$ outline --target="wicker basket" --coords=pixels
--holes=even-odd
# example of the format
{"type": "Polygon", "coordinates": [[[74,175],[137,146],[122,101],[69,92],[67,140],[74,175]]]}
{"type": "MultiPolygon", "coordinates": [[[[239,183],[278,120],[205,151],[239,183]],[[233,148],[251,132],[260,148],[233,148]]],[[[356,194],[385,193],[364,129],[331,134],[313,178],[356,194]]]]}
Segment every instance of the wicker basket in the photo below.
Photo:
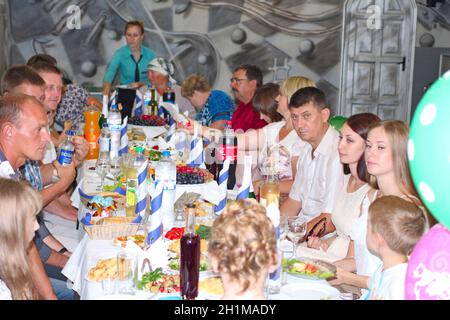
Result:
{"type": "Polygon", "coordinates": [[[90,239],[95,240],[112,240],[117,237],[121,236],[125,236],[132,235],[136,234],[138,230],[141,225],[140,223],[130,223],[135,218],[133,217],[124,218],[125,223],[107,224],[103,224],[83,225],[84,228],[90,239]]]}

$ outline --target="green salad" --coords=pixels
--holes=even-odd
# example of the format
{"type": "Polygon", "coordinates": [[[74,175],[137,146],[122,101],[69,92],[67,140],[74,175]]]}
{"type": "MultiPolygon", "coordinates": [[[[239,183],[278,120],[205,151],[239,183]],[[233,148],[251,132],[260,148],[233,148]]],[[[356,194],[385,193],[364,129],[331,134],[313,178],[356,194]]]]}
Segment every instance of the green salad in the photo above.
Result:
{"type": "MultiPolygon", "coordinates": [[[[169,263],[169,268],[176,271],[180,270],[180,263],[179,258],[173,258],[169,263]]],[[[207,271],[207,262],[205,261],[200,261],[200,271],[207,271]]]]}
{"type": "Polygon", "coordinates": [[[283,259],[283,269],[287,271],[290,274],[303,276],[309,278],[322,279],[326,279],[335,277],[335,273],[327,270],[323,270],[326,268],[311,263],[303,262],[297,259],[293,258],[294,259],[283,259]]]}
{"type": "Polygon", "coordinates": [[[155,271],[144,273],[142,276],[142,277],[141,281],[138,281],[136,285],[139,290],[143,290],[146,284],[156,281],[161,278],[164,274],[161,267],[154,270],[155,271]]]}

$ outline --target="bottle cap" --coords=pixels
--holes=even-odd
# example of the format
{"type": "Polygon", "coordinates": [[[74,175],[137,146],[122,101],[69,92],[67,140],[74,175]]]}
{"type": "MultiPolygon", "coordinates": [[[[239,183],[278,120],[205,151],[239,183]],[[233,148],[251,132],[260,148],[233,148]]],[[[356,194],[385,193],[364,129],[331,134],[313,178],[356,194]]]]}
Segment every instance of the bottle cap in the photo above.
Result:
{"type": "Polygon", "coordinates": [[[76,132],[73,130],[68,130],[65,132],[67,136],[75,136],[76,132]]]}
{"type": "Polygon", "coordinates": [[[136,153],[143,153],[143,147],[141,146],[137,146],[135,149],[136,153]]]}
{"type": "Polygon", "coordinates": [[[166,150],[162,152],[162,155],[165,157],[170,157],[170,151],[166,150]]]}

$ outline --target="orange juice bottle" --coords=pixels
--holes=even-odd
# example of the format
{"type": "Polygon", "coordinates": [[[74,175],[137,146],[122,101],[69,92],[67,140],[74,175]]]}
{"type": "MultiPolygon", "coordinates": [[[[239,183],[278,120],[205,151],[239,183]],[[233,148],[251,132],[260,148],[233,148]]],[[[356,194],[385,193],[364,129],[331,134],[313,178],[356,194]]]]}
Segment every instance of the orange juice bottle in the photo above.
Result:
{"type": "Polygon", "coordinates": [[[87,160],[92,159],[97,159],[99,156],[99,146],[98,142],[99,136],[101,132],[99,125],[100,112],[93,108],[88,108],[84,113],[85,118],[84,135],[85,138],[89,144],[89,150],[88,154],[86,158],[87,160]]]}

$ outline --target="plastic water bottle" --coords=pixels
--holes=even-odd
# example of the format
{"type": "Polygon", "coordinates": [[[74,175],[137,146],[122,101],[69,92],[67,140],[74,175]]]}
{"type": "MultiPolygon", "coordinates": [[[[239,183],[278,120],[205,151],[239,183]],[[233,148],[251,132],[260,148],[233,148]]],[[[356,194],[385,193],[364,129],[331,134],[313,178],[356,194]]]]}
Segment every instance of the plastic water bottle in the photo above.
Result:
{"type": "Polygon", "coordinates": [[[164,231],[169,230],[173,227],[175,221],[174,206],[175,199],[176,179],[176,165],[174,161],[170,158],[170,151],[163,151],[162,156],[155,169],[155,181],[159,183],[163,183],[163,195],[162,199],[161,212],[163,216],[163,227],[164,231]]]}
{"type": "Polygon", "coordinates": [[[75,131],[69,130],[70,131],[66,131],[66,138],[61,144],[59,148],[58,162],[63,166],[71,165],[75,148],[72,142],[73,135],[74,137],[75,135],[75,131]]]}
{"type": "Polygon", "coordinates": [[[99,150],[101,158],[102,156],[104,157],[107,155],[109,155],[110,149],[110,144],[111,138],[107,123],[104,123],[102,129],[101,128],[101,133],[99,139],[99,150]]]}
{"type": "Polygon", "coordinates": [[[115,158],[119,156],[120,143],[121,135],[121,125],[122,121],[121,114],[116,105],[112,105],[110,110],[108,114],[107,121],[108,127],[110,134],[110,157],[111,159],[115,158]]]}

